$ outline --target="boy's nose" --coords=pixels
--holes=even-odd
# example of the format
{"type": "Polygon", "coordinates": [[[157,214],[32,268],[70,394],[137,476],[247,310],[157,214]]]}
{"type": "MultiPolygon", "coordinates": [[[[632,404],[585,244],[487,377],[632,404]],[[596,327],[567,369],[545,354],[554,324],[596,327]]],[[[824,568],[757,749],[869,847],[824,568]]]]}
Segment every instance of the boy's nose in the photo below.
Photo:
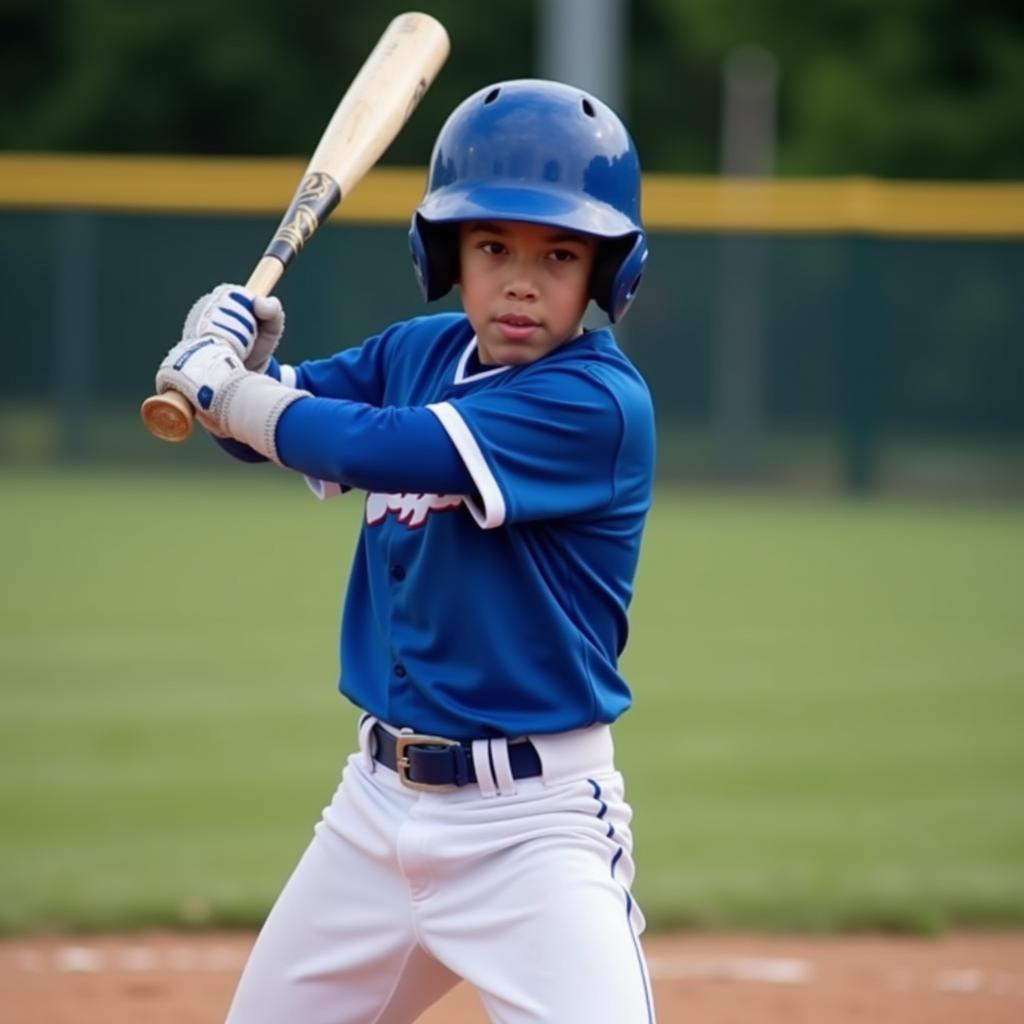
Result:
{"type": "Polygon", "coordinates": [[[521,301],[530,300],[536,298],[536,288],[526,278],[520,277],[510,278],[505,287],[505,298],[521,301]]]}

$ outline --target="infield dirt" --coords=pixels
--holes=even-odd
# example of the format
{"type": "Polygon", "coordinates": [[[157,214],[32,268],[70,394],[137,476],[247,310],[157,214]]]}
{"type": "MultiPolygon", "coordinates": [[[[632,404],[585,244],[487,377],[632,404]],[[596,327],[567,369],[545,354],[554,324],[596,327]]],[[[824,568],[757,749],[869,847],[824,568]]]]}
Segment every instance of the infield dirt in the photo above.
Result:
{"type": "MultiPolygon", "coordinates": [[[[1017,1024],[1024,1019],[1024,933],[1007,934],[955,934],[934,940],[868,936],[824,938],[690,934],[653,936],[646,941],[660,1024],[756,1024],[780,1022],[819,1024],[1017,1024]]],[[[0,1018],[7,1024],[213,1024],[222,1020],[236,980],[254,936],[242,933],[148,933],[126,936],[32,938],[0,942],[0,1018]]],[[[421,1019],[420,1024],[486,1024],[487,1019],[474,993],[461,985],[421,1019]]]]}

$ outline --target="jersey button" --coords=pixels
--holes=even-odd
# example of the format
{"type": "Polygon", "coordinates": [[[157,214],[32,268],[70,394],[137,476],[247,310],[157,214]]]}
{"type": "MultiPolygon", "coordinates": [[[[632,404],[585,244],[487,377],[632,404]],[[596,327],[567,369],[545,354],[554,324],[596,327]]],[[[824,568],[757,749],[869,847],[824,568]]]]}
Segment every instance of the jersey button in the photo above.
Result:
{"type": "Polygon", "coordinates": [[[401,581],[405,579],[406,573],[403,566],[396,564],[391,566],[390,573],[391,577],[396,581],[401,581]]]}
{"type": "Polygon", "coordinates": [[[398,663],[394,667],[394,673],[398,678],[403,678],[407,675],[407,671],[403,664],[398,663]]]}

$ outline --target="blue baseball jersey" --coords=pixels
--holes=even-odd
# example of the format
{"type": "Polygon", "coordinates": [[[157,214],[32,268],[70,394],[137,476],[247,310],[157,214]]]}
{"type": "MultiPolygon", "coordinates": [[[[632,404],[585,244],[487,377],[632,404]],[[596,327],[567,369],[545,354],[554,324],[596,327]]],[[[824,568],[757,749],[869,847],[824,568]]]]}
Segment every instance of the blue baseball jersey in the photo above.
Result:
{"type": "Polygon", "coordinates": [[[627,639],[627,616],[646,514],[651,502],[654,462],[654,417],[648,388],[607,329],[590,331],[525,367],[482,366],[472,327],[463,315],[441,314],[396,324],[357,347],[294,368],[295,384],[314,395],[291,405],[277,427],[277,449],[284,464],[309,475],[366,491],[364,522],[350,575],[341,628],[341,692],[358,706],[394,726],[460,739],[562,732],[616,719],[630,704],[630,692],[616,665],[627,639]]]}

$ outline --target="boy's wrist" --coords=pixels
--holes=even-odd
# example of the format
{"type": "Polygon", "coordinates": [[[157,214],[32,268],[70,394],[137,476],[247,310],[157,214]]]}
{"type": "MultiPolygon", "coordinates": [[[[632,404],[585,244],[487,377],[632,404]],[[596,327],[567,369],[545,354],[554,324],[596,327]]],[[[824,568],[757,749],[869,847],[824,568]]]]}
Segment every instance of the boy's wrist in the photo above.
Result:
{"type": "Polygon", "coordinates": [[[231,383],[231,392],[224,397],[225,409],[223,419],[229,435],[278,464],[283,466],[277,450],[276,433],[281,416],[293,403],[306,397],[312,397],[309,392],[289,387],[266,375],[250,373],[231,383]]]}

